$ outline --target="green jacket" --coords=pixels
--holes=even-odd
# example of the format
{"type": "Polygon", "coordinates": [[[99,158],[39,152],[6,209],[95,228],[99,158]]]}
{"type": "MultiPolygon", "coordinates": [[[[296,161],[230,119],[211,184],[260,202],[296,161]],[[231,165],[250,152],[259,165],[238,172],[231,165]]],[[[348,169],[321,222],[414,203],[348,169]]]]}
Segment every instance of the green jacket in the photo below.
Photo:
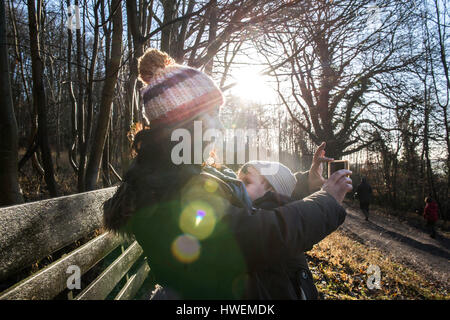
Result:
{"type": "MultiPolygon", "coordinates": [[[[248,205],[243,192],[235,192],[241,187],[236,188],[227,178],[210,170],[194,170],[190,169],[185,173],[183,169],[167,181],[171,186],[158,202],[141,200],[142,204],[129,221],[128,227],[133,233],[143,249],[157,282],[171,293],[171,298],[190,299],[234,299],[255,298],[249,289],[250,274],[266,270],[270,266],[288,263],[288,258],[303,253],[335,230],[344,221],[346,213],[343,207],[330,195],[324,191],[317,192],[302,200],[295,201],[274,209],[256,209],[248,205]]],[[[285,277],[280,285],[288,286],[289,279],[285,277]]],[[[297,298],[296,291],[284,298],[297,298]]],[[[262,294],[258,298],[272,298],[262,294]]]]}

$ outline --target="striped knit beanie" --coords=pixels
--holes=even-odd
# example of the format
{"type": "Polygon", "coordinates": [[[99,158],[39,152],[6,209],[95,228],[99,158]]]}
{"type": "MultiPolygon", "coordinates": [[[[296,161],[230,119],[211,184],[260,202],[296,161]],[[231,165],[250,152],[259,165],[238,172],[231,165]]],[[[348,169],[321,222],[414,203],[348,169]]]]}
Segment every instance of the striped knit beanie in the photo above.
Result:
{"type": "Polygon", "coordinates": [[[264,161],[258,161],[250,161],[245,164],[245,166],[251,166],[263,176],[269,183],[277,193],[290,197],[294,191],[297,181],[295,176],[288,167],[278,162],[264,161]]]}
{"type": "Polygon", "coordinates": [[[146,86],[141,89],[141,101],[143,101],[143,116],[153,124],[157,123],[167,125],[172,125],[192,119],[202,113],[207,112],[222,105],[224,101],[223,96],[220,90],[206,74],[196,69],[187,66],[176,64],[172,58],[165,53],[155,49],[148,49],[138,61],[139,78],[146,86]]]}

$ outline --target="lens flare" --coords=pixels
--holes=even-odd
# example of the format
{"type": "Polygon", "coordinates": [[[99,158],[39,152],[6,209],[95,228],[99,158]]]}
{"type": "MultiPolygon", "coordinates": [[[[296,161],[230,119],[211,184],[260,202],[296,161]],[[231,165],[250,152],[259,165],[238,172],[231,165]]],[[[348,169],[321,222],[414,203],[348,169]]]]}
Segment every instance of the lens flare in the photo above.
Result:
{"type": "Polygon", "coordinates": [[[208,203],[201,201],[194,201],[186,206],[182,212],[180,217],[179,224],[180,228],[184,233],[192,235],[198,239],[202,240],[210,236],[213,231],[215,227],[216,221],[215,212],[213,208],[208,203]]]}
{"type": "Polygon", "coordinates": [[[200,254],[200,243],[196,238],[188,234],[184,234],[177,237],[172,243],[171,249],[172,253],[176,259],[183,263],[191,263],[197,260],[200,254]]]}
{"type": "Polygon", "coordinates": [[[195,220],[195,225],[198,226],[198,225],[202,220],[205,215],[206,215],[205,211],[201,210],[198,210],[197,213],[196,222],[195,220]]]}
{"type": "Polygon", "coordinates": [[[212,193],[213,193],[217,190],[218,186],[218,183],[215,181],[211,179],[207,179],[204,184],[204,188],[207,192],[212,193]]]}

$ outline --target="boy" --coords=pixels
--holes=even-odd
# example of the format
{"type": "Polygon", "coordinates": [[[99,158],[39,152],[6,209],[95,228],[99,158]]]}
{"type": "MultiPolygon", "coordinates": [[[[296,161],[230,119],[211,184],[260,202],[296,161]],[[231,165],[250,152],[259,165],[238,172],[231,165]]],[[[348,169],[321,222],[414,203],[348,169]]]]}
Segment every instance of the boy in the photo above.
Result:
{"type": "MultiPolygon", "coordinates": [[[[313,282],[313,278],[308,266],[305,254],[300,252],[295,256],[289,257],[286,263],[270,266],[265,271],[253,273],[249,277],[249,287],[248,298],[253,299],[256,297],[261,298],[261,292],[268,294],[263,298],[270,299],[285,299],[292,296],[292,290],[300,300],[318,299],[318,295],[317,290],[313,282]],[[291,285],[279,285],[286,282],[285,279],[291,285]]],[[[238,172],[238,177],[244,184],[248,194],[252,201],[255,208],[268,209],[273,209],[294,201],[292,197],[297,181],[295,176],[290,169],[280,163],[261,161],[250,161],[243,165],[238,172]],[[263,169],[269,166],[275,166],[276,169],[274,174],[265,174],[263,169]]]]}
{"type": "Polygon", "coordinates": [[[297,180],[289,168],[280,163],[264,161],[250,161],[243,165],[238,172],[238,178],[245,184],[247,192],[253,201],[264,196],[265,193],[269,191],[275,191],[276,193],[285,197],[291,197],[297,182],[297,180]],[[262,174],[269,166],[275,169],[275,174],[262,174]]]}

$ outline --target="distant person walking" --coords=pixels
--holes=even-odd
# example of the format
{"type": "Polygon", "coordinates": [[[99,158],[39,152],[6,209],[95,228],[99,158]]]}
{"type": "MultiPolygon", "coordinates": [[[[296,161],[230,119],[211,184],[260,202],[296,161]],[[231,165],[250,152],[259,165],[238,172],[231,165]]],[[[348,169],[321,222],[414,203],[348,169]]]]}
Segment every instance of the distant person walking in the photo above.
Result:
{"type": "Polygon", "coordinates": [[[365,220],[368,221],[369,219],[369,206],[372,194],[372,189],[368,182],[367,181],[366,177],[363,177],[361,182],[356,191],[356,196],[358,197],[360,204],[360,208],[365,216],[365,220]]]}
{"type": "Polygon", "coordinates": [[[425,205],[423,217],[427,222],[427,226],[430,232],[430,236],[433,238],[437,237],[436,236],[435,224],[438,219],[438,207],[437,203],[433,200],[431,196],[427,196],[425,200],[426,205],[425,205]]]}

